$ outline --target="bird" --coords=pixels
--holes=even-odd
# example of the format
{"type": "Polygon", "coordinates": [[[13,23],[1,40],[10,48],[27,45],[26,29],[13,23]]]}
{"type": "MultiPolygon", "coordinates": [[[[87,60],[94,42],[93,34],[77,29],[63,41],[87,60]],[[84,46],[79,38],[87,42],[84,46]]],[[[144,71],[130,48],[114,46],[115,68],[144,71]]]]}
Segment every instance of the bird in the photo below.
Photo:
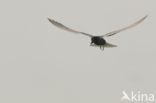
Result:
{"type": "Polygon", "coordinates": [[[118,46],[107,42],[105,39],[107,37],[113,36],[114,35],[120,32],[124,31],[133,27],[134,27],[142,22],[146,19],[148,15],[147,15],[143,17],[134,23],[130,25],[125,27],[111,32],[98,36],[94,36],[94,35],[83,32],[82,32],[75,30],[72,29],[60,23],[59,22],[52,19],[48,18],[49,22],[53,24],[55,26],[66,31],[71,32],[77,34],[81,34],[85,36],[87,36],[91,38],[90,46],[96,46],[100,47],[101,50],[104,50],[105,47],[109,48],[110,47],[116,47],[118,46]]]}

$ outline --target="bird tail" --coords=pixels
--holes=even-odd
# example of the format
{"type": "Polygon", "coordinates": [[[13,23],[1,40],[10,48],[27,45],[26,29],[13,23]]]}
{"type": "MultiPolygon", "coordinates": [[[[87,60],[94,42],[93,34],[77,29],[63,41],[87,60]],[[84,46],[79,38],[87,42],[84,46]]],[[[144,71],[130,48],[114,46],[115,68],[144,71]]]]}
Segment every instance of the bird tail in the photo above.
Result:
{"type": "Polygon", "coordinates": [[[109,48],[113,47],[117,47],[118,46],[113,44],[107,43],[106,42],[105,47],[109,48]]]}

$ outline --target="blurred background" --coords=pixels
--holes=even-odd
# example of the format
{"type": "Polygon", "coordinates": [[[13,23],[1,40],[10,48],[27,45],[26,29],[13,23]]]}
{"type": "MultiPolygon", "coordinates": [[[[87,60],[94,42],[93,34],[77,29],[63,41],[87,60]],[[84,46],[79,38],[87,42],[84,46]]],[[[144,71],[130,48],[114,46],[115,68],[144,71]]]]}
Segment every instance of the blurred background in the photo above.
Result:
{"type": "Polygon", "coordinates": [[[1,0],[0,3],[0,68],[0,102],[3,103],[127,103],[127,101],[121,101],[122,91],[126,91],[127,93],[141,91],[141,93],[156,93],[156,85],[155,81],[156,75],[156,33],[155,29],[156,21],[156,11],[155,0],[11,0],[1,0]],[[96,35],[101,35],[111,31],[113,31],[133,23],[148,14],[149,15],[147,19],[136,27],[105,39],[110,43],[117,45],[119,46],[116,48],[107,48],[103,51],[96,47],[89,46],[90,42],[90,38],[80,35],[70,33],[59,29],[50,24],[46,17],[48,17],[60,22],[73,29],[96,35]]]}

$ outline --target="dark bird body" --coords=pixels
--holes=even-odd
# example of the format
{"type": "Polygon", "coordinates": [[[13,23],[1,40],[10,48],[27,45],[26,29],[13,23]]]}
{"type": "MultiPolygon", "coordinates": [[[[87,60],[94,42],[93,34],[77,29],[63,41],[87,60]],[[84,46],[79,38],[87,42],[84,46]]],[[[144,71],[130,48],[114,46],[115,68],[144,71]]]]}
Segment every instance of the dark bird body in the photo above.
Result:
{"type": "Polygon", "coordinates": [[[96,46],[97,45],[101,46],[106,44],[106,41],[101,37],[95,36],[91,38],[91,45],[93,42],[96,46]]]}
{"type": "Polygon", "coordinates": [[[111,44],[107,42],[105,42],[107,41],[103,38],[111,36],[120,32],[126,30],[135,26],[139,24],[145,19],[148,17],[146,16],[142,18],[133,24],[126,27],[122,28],[118,30],[116,30],[112,32],[110,32],[100,36],[94,36],[90,34],[82,32],[77,31],[69,28],[62,24],[52,19],[49,19],[48,17],[48,19],[51,23],[57,27],[67,31],[72,32],[77,34],[81,34],[87,36],[91,38],[91,44],[89,45],[93,46],[97,46],[101,48],[100,49],[104,50],[104,47],[116,47],[116,45],[111,44]]]}
{"type": "Polygon", "coordinates": [[[105,44],[106,46],[106,41],[101,37],[95,36],[91,38],[91,46],[96,45],[100,47],[102,49],[104,49],[105,44]]]}

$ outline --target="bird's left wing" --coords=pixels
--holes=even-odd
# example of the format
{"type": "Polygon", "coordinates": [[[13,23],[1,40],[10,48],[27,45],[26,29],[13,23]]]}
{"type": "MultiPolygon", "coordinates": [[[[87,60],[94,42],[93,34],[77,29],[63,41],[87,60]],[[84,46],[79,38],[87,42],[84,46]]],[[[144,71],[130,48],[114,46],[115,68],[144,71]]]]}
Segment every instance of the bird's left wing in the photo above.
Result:
{"type": "Polygon", "coordinates": [[[92,35],[87,33],[81,32],[71,29],[60,23],[52,19],[48,18],[49,21],[55,26],[64,30],[74,33],[78,34],[82,34],[86,36],[92,37],[92,35]]]}
{"type": "Polygon", "coordinates": [[[118,33],[122,31],[124,31],[133,27],[134,27],[144,21],[147,17],[147,15],[145,16],[133,24],[130,25],[126,27],[122,28],[118,30],[116,30],[112,32],[110,32],[101,36],[102,37],[106,37],[111,36],[118,33]]]}

